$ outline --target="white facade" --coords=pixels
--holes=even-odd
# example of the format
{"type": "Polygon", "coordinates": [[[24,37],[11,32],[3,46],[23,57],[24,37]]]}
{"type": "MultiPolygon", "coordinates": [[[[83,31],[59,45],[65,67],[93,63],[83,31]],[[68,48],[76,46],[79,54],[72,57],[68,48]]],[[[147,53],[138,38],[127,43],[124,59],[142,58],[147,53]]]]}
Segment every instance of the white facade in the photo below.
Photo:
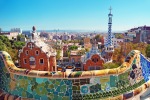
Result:
{"type": "Polygon", "coordinates": [[[124,39],[120,39],[114,38],[112,39],[112,43],[114,46],[114,48],[118,48],[120,46],[119,43],[123,43],[124,41],[124,39]]]}
{"type": "Polygon", "coordinates": [[[17,38],[17,37],[19,33],[17,32],[2,32],[4,33],[0,33],[0,35],[4,35],[8,37],[8,39],[11,39],[9,40],[16,38],[17,38]]]}
{"type": "MultiPolygon", "coordinates": [[[[114,47],[115,48],[119,47],[120,45],[118,44],[124,42],[124,39],[122,39],[112,38],[112,44],[114,47]]],[[[104,46],[107,42],[107,39],[108,38],[104,37],[104,46]]]]}
{"type": "Polygon", "coordinates": [[[132,33],[128,33],[127,37],[129,41],[133,41],[133,38],[136,37],[136,33],[134,32],[132,33]]]}

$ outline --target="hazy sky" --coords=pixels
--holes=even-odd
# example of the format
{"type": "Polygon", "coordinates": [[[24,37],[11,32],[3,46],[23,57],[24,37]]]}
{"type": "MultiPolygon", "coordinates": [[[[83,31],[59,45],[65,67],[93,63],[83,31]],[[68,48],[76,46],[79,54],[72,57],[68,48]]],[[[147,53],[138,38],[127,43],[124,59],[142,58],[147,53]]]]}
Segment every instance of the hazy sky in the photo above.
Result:
{"type": "Polygon", "coordinates": [[[22,29],[26,29],[30,30],[31,29],[33,25],[35,25],[37,29],[51,30],[55,29],[78,30],[107,30],[108,26],[107,27],[108,19],[109,7],[111,6],[113,10],[112,9],[113,17],[113,24],[112,29],[113,31],[118,30],[126,30],[135,27],[145,25],[150,25],[150,0],[0,0],[0,27],[4,30],[9,30],[12,28],[17,27],[22,29]]]}

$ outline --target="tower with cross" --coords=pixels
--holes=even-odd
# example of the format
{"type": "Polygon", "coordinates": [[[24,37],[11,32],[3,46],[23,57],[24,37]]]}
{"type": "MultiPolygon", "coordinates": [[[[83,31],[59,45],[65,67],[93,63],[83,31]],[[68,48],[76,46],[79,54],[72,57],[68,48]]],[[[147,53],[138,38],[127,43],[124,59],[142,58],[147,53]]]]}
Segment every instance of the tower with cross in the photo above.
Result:
{"type": "Polygon", "coordinates": [[[113,15],[111,13],[112,8],[110,7],[109,11],[110,9],[110,13],[108,15],[109,19],[108,24],[108,33],[107,42],[106,46],[112,46],[112,31],[111,33],[112,29],[111,30],[112,26],[112,17],[113,15]]]}
{"type": "Polygon", "coordinates": [[[114,47],[112,41],[113,36],[112,35],[112,16],[113,16],[112,12],[112,8],[110,7],[109,11],[110,9],[110,13],[108,15],[109,20],[108,21],[108,33],[107,42],[105,46],[105,52],[108,54],[106,55],[107,61],[110,61],[113,53],[114,51],[114,47]]]}

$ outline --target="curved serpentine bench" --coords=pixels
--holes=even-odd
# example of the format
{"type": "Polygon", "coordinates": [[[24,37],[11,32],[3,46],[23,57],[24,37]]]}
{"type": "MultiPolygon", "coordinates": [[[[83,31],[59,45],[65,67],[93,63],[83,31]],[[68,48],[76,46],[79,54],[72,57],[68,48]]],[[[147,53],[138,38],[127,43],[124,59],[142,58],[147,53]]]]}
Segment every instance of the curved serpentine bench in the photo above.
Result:
{"type": "Polygon", "coordinates": [[[97,99],[99,98],[112,100],[119,99],[127,99],[132,97],[138,94],[142,91],[143,91],[150,86],[149,78],[149,74],[150,72],[148,70],[150,66],[149,62],[141,53],[140,55],[140,51],[134,50],[133,49],[128,55],[123,64],[117,68],[111,69],[98,70],[88,71],[77,71],[73,72],[69,75],[66,74],[66,72],[56,72],[42,71],[30,70],[18,68],[16,67],[11,59],[10,55],[7,52],[3,51],[0,52],[0,89],[5,92],[6,92],[11,95],[15,95],[19,96],[23,98],[31,98],[41,100],[73,100],[71,99],[77,100],[82,99],[86,100],[91,99],[97,99]]]}

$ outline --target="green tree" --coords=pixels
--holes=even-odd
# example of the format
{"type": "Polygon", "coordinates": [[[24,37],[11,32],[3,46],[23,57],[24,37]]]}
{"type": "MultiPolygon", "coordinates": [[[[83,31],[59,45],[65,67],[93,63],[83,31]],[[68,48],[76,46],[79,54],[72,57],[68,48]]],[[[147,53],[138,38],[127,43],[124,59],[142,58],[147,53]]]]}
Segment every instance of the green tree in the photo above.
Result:
{"type": "Polygon", "coordinates": [[[99,34],[94,37],[94,40],[95,38],[97,42],[101,42],[102,38],[103,37],[99,34]]]}
{"type": "Polygon", "coordinates": [[[115,37],[118,39],[123,39],[124,37],[124,35],[120,33],[115,33],[115,37]]]}
{"type": "Polygon", "coordinates": [[[110,69],[119,67],[120,66],[116,63],[108,62],[110,63],[107,63],[103,64],[104,69],[110,69]]]}
{"type": "Polygon", "coordinates": [[[56,59],[59,60],[60,60],[61,56],[60,57],[61,51],[59,50],[55,51],[57,52],[56,59]]]}
{"type": "Polygon", "coordinates": [[[89,49],[82,49],[78,51],[77,54],[80,55],[84,55],[87,51],[88,53],[89,49]]]}
{"type": "Polygon", "coordinates": [[[70,51],[68,50],[64,52],[63,56],[66,57],[70,57],[70,51]]]}
{"type": "Polygon", "coordinates": [[[16,49],[10,49],[12,48],[8,49],[8,51],[7,51],[10,55],[13,61],[16,62],[14,61],[18,60],[18,50],[16,49]]]}
{"type": "Polygon", "coordinates": [[[19,49],[23,49],[22,48],[25,44],[25,42],[17,41],[14,42],[14,47],[19,50],[19,49]]]}
{"type": "Polygon", "coordinates": [[[146,48],[146,56],[149,57],[150,57],[150,43],[146,48]]]}
{"type": "Polygon", "coordinates": [[[18,35],[17,36],[17,41],[20,41],[22,37],[23,39],[25,36],[21,34],[20,34],[18,35]]]}
{"type": "Polygon", "coordinates": [[[89,48],[85,48],[85,51],[88,52],[91,50],[89,48]]]}
{"type": "Polygon", "coordinates": [[[9,40],[7,36],[1,35],[0,36],[0,40],[5,43],[5,42],[9,42],[9,40]]]}
{"type": "Polygon", "coordinates": [[[25,44],[25,42],[17,41],[15,41],[9,40],[7,36],[1,35],[0,36],[0,51],[7,51],[10,55],[11,56],[13,61],[19,60],[18,59],[18,50],[21,49],[22,49],[22,48],[25,44]]]}
{"type": "Polygon", "coordinates": [[[0,51],[7,51],[7,48],[5,44],[0,40],[0,51]]]}
{"type": "Polygon", "coordinates": [[[69,51],[72,50],[77,50],[78,48],[78,47],[74,45],[69,47],[69,51]]]}
{"type": "Polygon", "coordinates": [[[11,47],[11,45],[10,41],[7,36],[1,35],[0,34],[0,39],[7,47],[11,47]]]}
{"type": "MultiPolygon", "coordinates": [[[[129,53],[130,52],[133,50],[138,50],[144,55],[146,55],[146,51],[147,45],[146,43],[137,43],[135,44],[131,42],[127,42],[129,43],[124,44],[126,43],[120,43],[120,47],[119,48],[115,48],[114,51],[113,55],[112,59],[113,57],[113,62],[120,64],[119,65],[123,63],[124,61],[124,60],[129,53]]],[[[147,54],[149,50],[147,48],[147,54]]]]}

